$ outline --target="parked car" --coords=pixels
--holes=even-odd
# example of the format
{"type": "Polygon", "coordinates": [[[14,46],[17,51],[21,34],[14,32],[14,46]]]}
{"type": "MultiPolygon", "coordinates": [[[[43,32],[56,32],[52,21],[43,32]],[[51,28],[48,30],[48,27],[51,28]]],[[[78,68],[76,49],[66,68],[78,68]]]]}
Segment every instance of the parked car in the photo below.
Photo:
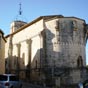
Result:
{"type": "Polygon", "coordinates": [[[22,88],[22,82],[20,81],[19,80],[18,76],[14,74],[2,74],[4,75],[0,75],[0,88],[22,88]]]}
{"type": "Polygon", "coordinates": [[[84,88],[83,85],[84,84],[80,82],[78,85],[78,88],[84,88]]]}
{"type": "Polygon", "coordinates": [[[82,88],[88,88],[88,79],[84,81],[83,84],[84,87],[82,88]]]}

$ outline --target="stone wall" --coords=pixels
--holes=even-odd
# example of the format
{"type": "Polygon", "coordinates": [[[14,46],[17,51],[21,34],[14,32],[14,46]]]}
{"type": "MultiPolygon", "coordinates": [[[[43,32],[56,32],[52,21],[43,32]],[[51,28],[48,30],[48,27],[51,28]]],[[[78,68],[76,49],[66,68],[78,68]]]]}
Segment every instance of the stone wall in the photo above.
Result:
{"type": "Polygon", "coordinates": [[[10,58],[9,59],[10,63],[8,64],[11,68],[13,71],[13,69],[19,72],[20,71],[22,72],[19,74],[23,74],[23,72],[25,72],[24,77],[28,78],[27,79],[31,78],[31,81],[36,81],[44,83],[49,83],[53,85],[54,85],[56,80],[59,81],[57,80],[58,76],[60,78],[59,82],[61,83],[65,83],[66,84],[68,82],[68,84],[79,83],[77,82],[82,81],[84,80],[80,69],[78,68],[85,67],[86,65],[86,59],[85,52],[86,38],[87,40],[85,25],[84,26],[85,22],[86,21],[72,17],[60,17],[62,18],[56,17],[52,19],[51,18],[45,19],[44,18],[38,21],[33,23],[28,26],[18,30],[17,32],[12,34],[8,37],[7,36],[6,51],[6,59],[10,58]],[[70,80],[67,81],[67,78],[68,79],[70,80]],[[75,68],[76,70],[73,69],[75,68]],[[56,72],[55,70],[56,68],[56,72]],[[77,80],[76,78],[77,76],[77,80]]]}
{"type": "Polygon", "coordinates": [[[4,60],[5,54],[5,44],[6,40],[5,42],[2,32],[1,34],[1,29],[0,31],[0,66],[1,70],[0,68],[0,74],[4,74],[5,72],[5,58],[4,60]]]}
{"type": "MultiPolygon", "coordinates": [[[[46,52],[48,65],[51,67],[59,67],[60,69],[66,67],[64,68],[69,67],[74,70],[71,70],[68,69],[69,73],[65,73],[64,71],[64,74],[67,74],[61,78],[65,80],[61,82],[67,82],[67,79],[69,79],[68,82],[70,84],[74,83],[78,83],[79,81],[83,81],[85,78],[86,77],[82,78],[81,75],[83,75],[79,69],[75,70],[73,69],[76,68],[85,67],[86,65],[85,47],[86,43],[86,37],[87,39],[86,35],[85,30],[86,32],[85,25],[84,26],[85,22],[85,21],[79,19],[73,18],[60,18],[51,20],[45,22],[46,30],[45,29],[46,33],[46,50],[47,50],[46,52]]],[[[53,74],[56,72],[52,73],[51,71],[51,74],[53,74]]],[[[58,74],[60,77],[59,73],[58,71],[58,74]]]]}
{"type": "Polygon", "coordinates": [[[60,19],[51,20],[47,22],[46,23],[47,31],[46,29],[46,34],[47,38],[46,36],[47,53],[50,64],[54,62],[52,61],[55,60],[58,67],[59,66],[63,66],[63,62],[65,66],[76,67],[77,65],[77,60],[79,56],[82,56],[83,62],[83,66],[86,66],[85,48],[86,40],[85,41],[85,36],[86,34],[84,33],[85,29],[84,28],[84,24],[85,22],[81,20],[70,18],[58,18],[60,19]],[[60,27],[56,28],[57,24],[58,21],[58,26],[60,27]],[[76,29],[74,26],[74,22],[77,22],[75,23],[76,29]]]}

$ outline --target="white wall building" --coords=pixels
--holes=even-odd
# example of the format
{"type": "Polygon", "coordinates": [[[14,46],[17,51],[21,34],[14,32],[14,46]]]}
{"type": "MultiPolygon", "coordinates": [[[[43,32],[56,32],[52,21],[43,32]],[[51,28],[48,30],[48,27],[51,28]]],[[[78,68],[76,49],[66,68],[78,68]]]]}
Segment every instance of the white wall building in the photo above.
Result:
{"type": "Polygon", "coordinates": [[[55,82],[60,81],[60,84],[66,85],[67,84],[75,84],[81,81],[85,80],[84,74],[85,75],[85,70],[80,70],[81,67],[85,67],[86,65],[86,55],[85,49],[87,37],[87,25],[85,21],[85,20],[79,18],[73,17],[65,17],[61,15],[55,15],[53,16],[42,16],[27,24],[26,23],[21,21],[18,24],[18,21],[13,22],[13,24],[17,24],[12,26],[12,23],[11,26],[11,34],[10,34],[5,37],[7,41],[5,50],[6,48],[5,56],[7,63],[7,72],[17,72],[20,74],[21,78],[25,78],[25,77],[31,80],[31,81],[42,82],[49,83],[51,84],[55,82]],[[23,24],[22,27],[20,27],[21,23],[23,24]],[[83,73],[84,75],[82,76],[83,73]]]}

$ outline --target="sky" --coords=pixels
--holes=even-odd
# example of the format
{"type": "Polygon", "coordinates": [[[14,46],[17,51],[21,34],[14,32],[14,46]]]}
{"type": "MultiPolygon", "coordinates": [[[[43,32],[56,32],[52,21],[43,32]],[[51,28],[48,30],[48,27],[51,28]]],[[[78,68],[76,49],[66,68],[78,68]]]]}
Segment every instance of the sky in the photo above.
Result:
{"type": "MultiPolygon", "coordinates": [[[[62,15],[67,17],[72,16],[80,18],[85,20],[86,23],[88,23],[88,0],[0,0],[0,29],[2,29],[5,35],[9,34],[10,32],[10,25],[12,21],[13,23],[14,19],[15,21],[19,13],[20,3],[21,1],[22,16],[23,20],[27,21],[25,22],[30,22],[35,19],[41,16],[52,15],[62,15]]],[[[88,50],[88,43],[86,46],[86,51],[87,63],[88,65],[88,54],[87,56],[88,50]]]]}

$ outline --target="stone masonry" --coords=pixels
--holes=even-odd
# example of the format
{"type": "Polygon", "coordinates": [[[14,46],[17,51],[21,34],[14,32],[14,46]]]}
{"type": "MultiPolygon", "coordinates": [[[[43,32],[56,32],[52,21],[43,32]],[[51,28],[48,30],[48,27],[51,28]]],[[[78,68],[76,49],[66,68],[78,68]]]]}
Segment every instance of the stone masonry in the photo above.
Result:
{"type": "Polygon", "coordinates": [[[17,69],[18,71],[18,73],[22,78],[25,78],[30,81],[48,85],[50,86],[52,83],[52,86],[71,85],[76,84],[85,80],[86,80],[86,71],[85,67],[86,65],[86,61],[85,48],[87,40],[87,25],[85,21],[85,20],[79,18],[73,17],[65,17],[61,15],[56,15],[52,16],[44,16],[40,17],[29,23],[25,25],[13,32],[9,35],[6,36],[7,41],[6,46],[6,54],[5,54],[7,62],[8,62],[7,65],[11,66],[6,70],[11,69],[8,71],[17,73],[17,69]],[[25,74],[22,77],[21,75],[25,74]]]}

